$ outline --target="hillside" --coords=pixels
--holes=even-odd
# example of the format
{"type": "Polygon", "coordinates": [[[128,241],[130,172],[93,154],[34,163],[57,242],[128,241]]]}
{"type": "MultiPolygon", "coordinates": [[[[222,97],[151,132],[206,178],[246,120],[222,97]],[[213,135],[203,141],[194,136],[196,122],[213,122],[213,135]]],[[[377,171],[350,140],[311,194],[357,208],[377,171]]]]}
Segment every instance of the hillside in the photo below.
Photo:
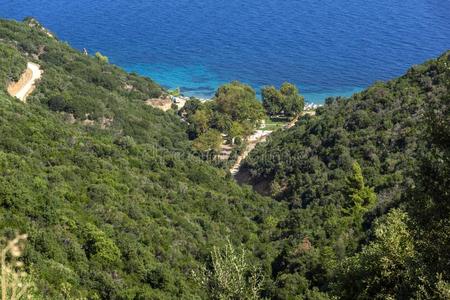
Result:
{"type": "MultiPolygon", "coordinates": [[[[436,148],[430,141],[428,128],[441,124],[442,129],[435,132],[448,142],[448,127],[443,126],[448,118],[448,96],[450,84],[450,51],[436,59],[411,68],[404,76],[386,83],[377,83],[366,90],[347,99],[342,98],[328,99],[324,107],[318,109],[315,117],[304,116],[293,129],[274,133],[265,144],[259,145],[245,162],[246,181],[254,185],[256,189],[288,204],[290,208],[289,216],[280,226],[283,232],[277,239],[282,243],[283,250],[273,264],[274,279],[278,282],[280,299],[305,292],[308,288],[317,287],[322,290],[330,290],[330,283],[340,275],[335,273],[336,268],[343,259],[361,250],[361,245],[373,238],[372,221],[395,207],[417,207],[411,217],[417,217],[418,208],[412,201],[416,189],[424,188],[430,192],[429,187],[446,180],[445,174],[449,144],[441,143],[443,150],[441,171],[428,166],[429,174],[420,173],[422,159],[429,156],[436,148]],[[430,176],[435,172],[439,173],[433,184],[422,176],[430,176]],[[306,247],[313,249],[309,251],[300,250],[306,247]],[[420,186],[420,182],[428,182],[425,186],[420,186]]],[[[354,278],[347,287],[357,293],[343,298],[364,298],[353,284],[363,289],[370,276],[367,269],[364,275],[354,278]]],[[[442,225],[449,220],[448,211],[444,209],[441,216],[428,214],[429,219],[441,220],[442,225]]],[[[443,203],[448,203],[448,185],[439,186],[443,203]]],[[[442,235],[438,234],[443,241],[441,252],[434,252],[436,256],[441,256],[450,249],[442,235]]],[[[415,298],[414,289],[410,288],[408,296],[415,298]]],[[[366,295],[369,299],[377,297],[375,293],[366,295]]],[[[444,272],[447,281],[450,274],[444,272]]],[[[439,232],[445,234],[444,226],[439,232]]],[[[346,291],[338,290],[340,296],[346,291]]],[[[428,206],[424,202],[422,210],[428,206]]],[[[419,247],[424,247],[422,239],[419,247]]]]}
{"type": "Polygon", "coordinates": [[[406,75],[386,83],[379,82],[362,92],[347,99],[343,98],[327,99],[325,106],[318,109],[315,117],[305,116],[292,130],[279,132],[271,136],[269,143],[259,147],[247,161],[246,165],[251,174],[251,178],[254,183],[262,181],[266,182],[271,194],[289,201],[295,207],[306,207],[315,200],[327,201],[339,198],[340,187],[338,183],[346,172],[351,170],[352,160],[359,160],[369,185],[375,187],[376,193],[383,193],[384,205],[398,198],[403,187],[405,173],[417,157],[417,150],[423,140],[422,130],[424,126],[421,122],[429,100],[444,95],[448,81],[447,63],[450,52],[437,59],[410,69],[406,75]]]}
{"type": "MultiPolygon", "coordinates": [[[[410,69],[404,76],[385,83],[381,82],[349,98],[328,99],[325,106],[318,109],[315,116],[304,115],[293,128],[275,132],[250,153],[238,178],[254,186],[239,186],[228,172],[194,155],[204,148],[200,135],[211,130],[222,141],[220,128],[228,118],[214,101],[200,105],[191,99],[183,113],[188,115],[185,122],[171,110],[164,112],[147,105],[147,100],[168,93],[151,79],[128,73],[109,63],[107,57],[99,53],[88,55],[73,49],[30,17],[23,22],[0,20],[0,235],[10,240],[17,233],[28,233],[28,239],[23,257],[24,268],[35,287],[35,299],[427,299],[447,299],[450,294],[450,201],[449,197],[450,159],[449,151],[450,53],[410,69]],[[19,79],[29,63],[38,64],[44,73],[25,103],[8,95],[6,88],[19,79]]],[[[244,131],[247,122],[260,120],[260,106],[250,86],[235,82],[218,89],[219,102],[239,118],[233,118],[227,131],[244,131]]]]}
{"type": "Polygon", "coordinates": [[[249,259],[267,270],[270,263],[268,257],[258,261],[251,253],[271,253],[272,246],[267,242],[274,225],[267,221],[283,215],[283,206],[257,195],[247,188],[241,188],[223,171],[215,168],[191,155],[185,125],[172,113],[165,113],[145,105],[144,101],[165,91],[152,81],[124,71],[95,57],[84,55],[60,42],[33,20],[22,23],[1,20],[0,25],[0,190],[0,235],[10,237],[17,231],[29,234],[24,261],[44,299],[202,299],[207,291],[196,284],[190,273],[209,262],[212,246],[222,247],[230,240],[235,246],[249,249],[249,259]],[[6,95],[8,82],[16,81],[25,69],[27,61],[38,63],[45,71],[35,90],[28,98],[26,104],[6,95]]]}

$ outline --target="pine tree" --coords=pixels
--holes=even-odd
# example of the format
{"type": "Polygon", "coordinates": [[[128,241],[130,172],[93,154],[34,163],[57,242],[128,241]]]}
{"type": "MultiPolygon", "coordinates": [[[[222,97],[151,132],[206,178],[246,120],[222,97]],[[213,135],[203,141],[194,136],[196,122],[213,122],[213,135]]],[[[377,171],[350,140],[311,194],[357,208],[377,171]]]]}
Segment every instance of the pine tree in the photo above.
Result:
{"type": "Polygon", "coordinates": [[[364,178],[362,174],[362,170],[358,162],[354,162],[352,166],[352,175],[348,176],[346,180],[347,198],[348,201],[344,211],[352,217],[355,224],[362,224],[363,215],[376,203],[377,198],[373,188],[369,187],[365,185],[364,178]]]}

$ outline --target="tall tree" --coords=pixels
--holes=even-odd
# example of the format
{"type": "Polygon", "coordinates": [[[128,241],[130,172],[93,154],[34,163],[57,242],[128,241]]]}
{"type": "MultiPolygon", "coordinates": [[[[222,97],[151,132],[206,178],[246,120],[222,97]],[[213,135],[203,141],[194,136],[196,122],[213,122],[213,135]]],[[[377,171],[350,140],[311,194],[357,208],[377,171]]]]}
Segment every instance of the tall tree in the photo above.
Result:
{"type": "Polygon", "coordinates": [[[304,97],[300,95],[297,87],[291,83],[285,82],[281,87],[279,91],[273,86],[268,86],[263,88],[261,92],[262,94],[263,105],[266,110],[267,114],[271,115],[275,115],[282,114],[286,116],[294,116],[298,114],[303,111],[304,107],[304,97]]]}
{"type": "Polygon", "coordinates": [[[266,110],[267,114],[272,116],[280,114],[283,110],[283,96],[280,91],[279,91],[273,86],[267,86],[262,88],[261,92],[262,96],[263,105],[266,110]]]}
{"type": "Polygon", "coordinates": [[[194,125],[197,136],[204,133],[208,130],[210,121],[210,115],[208,111],[202,110],[197,110],[194,115],[190,118],[190,122],[194,125]]]}
{"type": "Polygon", "coordinates": [[[213,151],[217,152],[219,150],[223,140],[220,132],[214,129],[209,129],[209,130],[199,136],[193,143],[193,147],[197,150],[201,152],[206,152],[213,151]]]}
{"type": "Polygon", "coordinates": [[[289,116],[293,116],[298,114],[303,111],[304,107],[304,97],[300,95],[297,87],[290,83],[286,82],[280,87],[280,92],[283,96],[283,104],[284,102],[283,109],[285,114],[289,116]]]}
{"type": "Polygon", "coordinates": [[[245,122],[247,121],[251,123],[253,127],[257,127],[260,121],[264,116],[264,110],[262,104],[257,100],[255,91],[249,86],[236,81],[222,86],[217,90],[215,97],[217,108],[220,112],[230,115],[233,121],[245,122]]]}
{"type": "Polygon", "coordinates": [[[362,174],[362,170],[358,162],[354,162],[352,166],[352,174],[346,178],[346,185],[348,201],[347,204],[346,212],[351,215],[354,220],[355,224],[362,224],[363,215],[375,204],[377,198],[375,193],[373,189],[365,185],[364,179],[362,174]]]}
{"type": "Polygon", "coordinates": [[[229,133],[229,135],[232,139],[232,144],[234,144],[235,138],[238,137],[242,136],[245,132],[245,128],[238,122],[232,122],[231,128],[230,129],[228,133],[229,133]]]}
{"type": "Polygon", "coordinates": [[[190,98],[192,99],[187,100],[184,106],[178,111],[179,115],[184,117],[187,118],[191,117],[193,114],[203,106],[202,102],[198,99],[194,98],[190,98]]]}
{"type": "Polygon", "coordinates": [[[413,240],[413,238],[407,225],[408,221],[408,215],[400,210],[396,209],[389,213],[385,219],[375,222],[374,233],[375,239],[369,244],[363,248],[361,252],[352,257],[346,258],[336,272],[337,280],[334,286],[335,292],[341,299],[416,299],[416,293],[410,284],[417,278],[414,273],[413,267],[416,256],[413,240]]]}

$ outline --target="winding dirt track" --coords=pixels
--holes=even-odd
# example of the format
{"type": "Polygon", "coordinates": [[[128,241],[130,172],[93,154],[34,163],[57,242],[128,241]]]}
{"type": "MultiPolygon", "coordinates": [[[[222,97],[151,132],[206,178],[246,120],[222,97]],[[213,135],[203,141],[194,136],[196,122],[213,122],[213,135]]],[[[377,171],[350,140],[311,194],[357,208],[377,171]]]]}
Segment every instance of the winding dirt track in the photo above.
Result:
{"type": "MultiPolygon", "coordinates": [[[[250,153],[254,149],[258,143],[265,142],[272,131],[261,131],[259,130],[253,135],[249,137],[247,147],[243,152],[237,159],[234,165],[230,168],[230,172],[234,177],[238,174],[241,165],[243,161],[250,153]]],[[[289,129],[293,127],[298,121],[300,117],[307,114],[313,116],[315,115],[315,111],[304,111],[296,116],[295,118],[283,127],[283,130],[289,129]]]]}
{"type": "Polygon", "coordinates": [[[247,143],[248,143],[246,148],[243,152],[237,159],[234,165],[230,168],[230,172],[232,175],[236,175],[239,171],[241,165],[243,161],[256,146],[259,143],[264,142],[267,138],[272,132],[273,131],[264,131],[258,130],[257,132],[248,138],[247,143]]]}
{"type": "Polygon", "coordinates": [[[10,84],[7,89],[9,94],[14,97],[15,97],[24,102],[26,102],[27,96],[31,94],[35,88],[35,84],[36,80],[40,79],[43,73],[39,65],[34,63],[28,62],[26,71],[22,74],[18,82],[10,84]]]}

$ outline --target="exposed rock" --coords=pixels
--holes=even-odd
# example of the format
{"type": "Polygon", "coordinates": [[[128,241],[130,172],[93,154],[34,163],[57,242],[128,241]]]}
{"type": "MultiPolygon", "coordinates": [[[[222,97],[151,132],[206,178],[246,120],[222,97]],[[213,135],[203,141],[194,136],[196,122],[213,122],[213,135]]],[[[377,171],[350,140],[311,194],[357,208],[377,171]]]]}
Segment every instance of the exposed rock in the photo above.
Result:
{"type": "Polygon", "coordinates": [[[125,83],[124,85],[124,89],[127,91],[132,91],[134,88],[134,86],[130,84],[125,83]]]}
{"type": "Polygon", "coordinates": [[[171,99],[169,98],[163,98],[165,99],[159,98],[152,98],[154,99],[149,99],[145,101],[145,104],[160,109],[164,111],[171,109],[173,103],[171,99]]]}
{"type": "Polygon", "coordinates": [[[103,129],[105,129],[111,126],[114,120],[113,118],[102,117],[100,120],[100,127],[103,129]]]}

